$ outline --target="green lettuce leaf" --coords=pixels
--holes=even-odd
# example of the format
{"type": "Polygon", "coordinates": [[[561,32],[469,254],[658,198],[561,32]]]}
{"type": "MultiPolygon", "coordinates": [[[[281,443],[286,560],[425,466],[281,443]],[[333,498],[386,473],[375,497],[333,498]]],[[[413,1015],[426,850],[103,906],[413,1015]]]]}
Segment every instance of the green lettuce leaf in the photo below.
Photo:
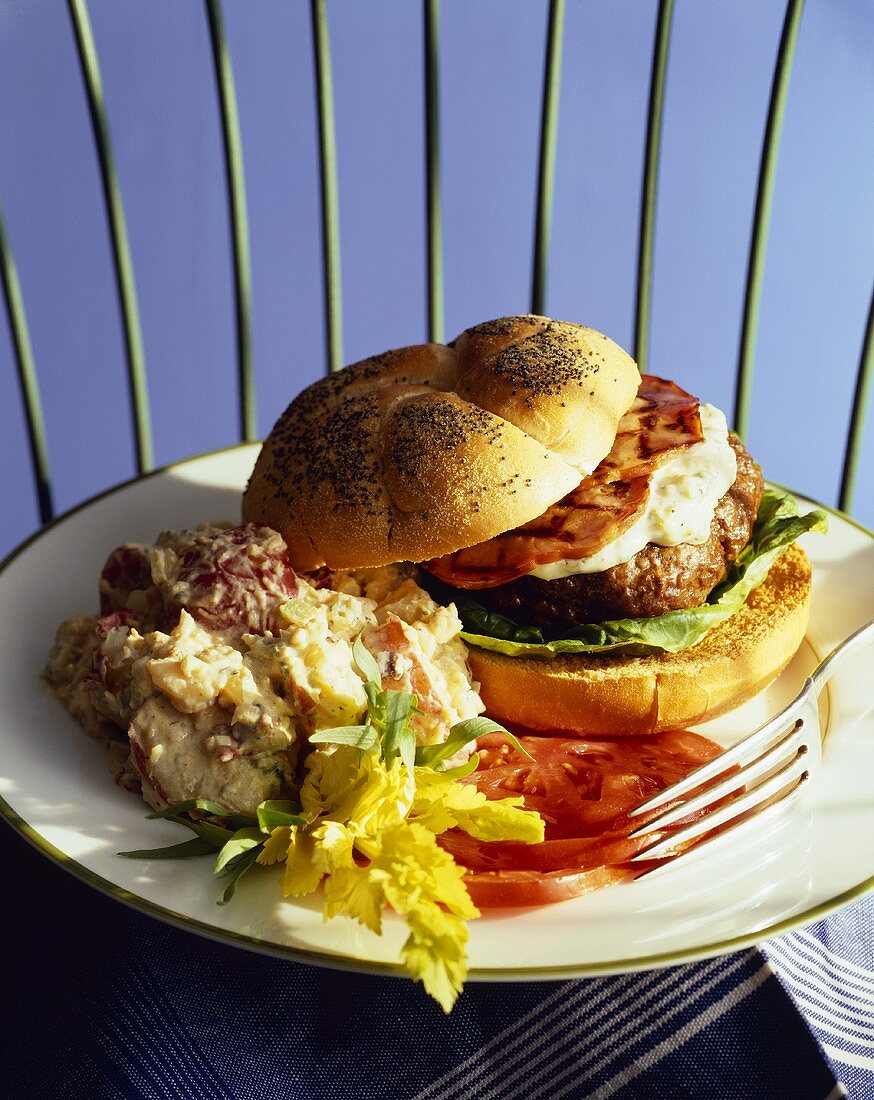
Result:
{"type": "Polygon", "coordinates": [[[625,619],[578,626],[561,638],[547,641],[538,628],[520,626],[505,616],[489,612],[464,593],[455,600],[465,628],[461,636],[468,644],[512,656],[552,657],[558,654],[589,653],[621,653],[639,655],[660,652],[679,652],[697,643],[709,630],[725,621],[740,609],[751,592],[764,581],[772,565],[801,534],[827,530],[827,516],[821,510],[799,515],[795,497],[775,489],[767,489],[764,495],[750,541],[732,565],[726,578],[711,594],[707,603],[698,607],[673,611],[649,618],[625,619]]]}

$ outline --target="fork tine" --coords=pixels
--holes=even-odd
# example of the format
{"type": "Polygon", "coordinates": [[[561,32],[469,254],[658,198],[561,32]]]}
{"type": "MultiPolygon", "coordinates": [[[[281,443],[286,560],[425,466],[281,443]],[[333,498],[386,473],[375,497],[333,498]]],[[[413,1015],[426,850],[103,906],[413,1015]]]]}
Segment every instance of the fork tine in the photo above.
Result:
{"type": "Polygon", "coordinates": [[[630,862],[661,858],[671,854],[676,847],[711,831],[720,825],[764,804],[773,796],[783,792],[784,799],[794,794],[798,788],[809,776],[809,762],[804,755],[797,755],[781,769],[762,783],[711,813],[651,844],[632,857],[630,862]],[[791,783],[792,789],[786,790],[791,783]]]}
{"type": "Polygon", "coordinates": [[[631,811],[629,816],[635,817],[666,805],[737,764],[743,765],[757,758],[761,752],[769,749],[785,735],[787,725],[804,709],[812,682],[807,680],[799,695],[781,712],[730,748],[721,753],[712,760],[702,765],[681,780],[655,795],[631,811]]]}
{"type": "Polygon", "coordinates": [[[808,751],[807,731],[803,725],[797,725],[783,731],[784,737],[754,761],[709,786],[694,797],[666,810],[630,833],[631,837],[646,835],[676,823],[691,814],[708,806],[736,790],[764,776],[773,768],[785,760],[790,760],[808,751]]]}
{"type": "MultiPolygon", "coordinates": [[[[711,845],[715,846],[734,834],[736,830],[746,827],[753,820],[758,824],[771,821],[774,817],[787,810],[792,804],[794,794],[799,790],[797,785],[788,787],[782,796],[772,799],[770,803],[755,814],[754,818],[747,816],[733,822],[710,836],[706,836],[674,858],[661,860],[635,877],[635,881],[661,874],[678,866],[687,867],[698,858],[705,857],[712,851],[711,845]]],[[[653,859],[651,855],[646,854],[641,860],[653,859]]]]}

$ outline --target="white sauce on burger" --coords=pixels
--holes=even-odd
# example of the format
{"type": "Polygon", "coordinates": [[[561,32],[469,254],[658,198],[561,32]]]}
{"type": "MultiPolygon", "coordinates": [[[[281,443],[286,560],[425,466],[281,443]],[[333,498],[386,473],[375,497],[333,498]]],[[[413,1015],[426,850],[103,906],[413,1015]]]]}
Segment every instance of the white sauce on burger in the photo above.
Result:
{"type": "Polygon", "coordinates": [[[671,546],[683,543],[700,545],[707,541],[717,503],[735,481],[737,474],[736,455],[728,441],[728,426],[724,414],[712,405],[701,404],[699,410],[704,440],[679,452],[655,470],[651,478],[649,497],[645,512],[633,525],[596,553],[583,558],[561,560],[535,568],[530,574],[546,581],[583,573],[596,573],[626,562],[647,545],[671,546]]]}

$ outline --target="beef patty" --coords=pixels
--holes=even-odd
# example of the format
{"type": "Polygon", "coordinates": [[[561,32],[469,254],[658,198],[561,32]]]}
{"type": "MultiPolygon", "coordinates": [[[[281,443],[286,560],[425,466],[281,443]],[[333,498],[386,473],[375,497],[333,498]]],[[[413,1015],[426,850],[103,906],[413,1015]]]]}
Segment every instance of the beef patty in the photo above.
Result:
{"type": "Polygon", "coordinates": [[[735,435],[728,436],[737,457],[737,479],[716,506],[708,541],[700,545],[682,544],[665,547],[649,544],[626,562],[597,573],[579,574],[548,581],[528,575],[503,585],[475,592],[475,598],[489,609],[506,615],[516,622],[541,628],[546,636],[558,636],[577,625],[615,619],[655,616],[670,610],[698,606],[705,602],[712,589],[725,578],[728,568],[750,537],[764,490],[761,470],[735,435]]]}

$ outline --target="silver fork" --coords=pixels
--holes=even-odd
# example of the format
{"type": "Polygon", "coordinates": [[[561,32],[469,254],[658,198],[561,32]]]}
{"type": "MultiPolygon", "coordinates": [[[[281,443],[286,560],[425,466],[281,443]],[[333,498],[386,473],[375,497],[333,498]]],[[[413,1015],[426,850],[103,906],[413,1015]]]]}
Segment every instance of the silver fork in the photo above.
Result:
{"type": "Polygon", "coordinates": [[[874,619],[839,644],[808,677],[796,698],[774,717],[726,751],[632,810],[630,817],[643,815],[679,801],[630,833],[631,838],[660,834],[632,858],[631,862],[659,859],[674,854],[674,858],[654,869],[663,870],[688,851],[698,851],[710,841],[752,822],[785,809],[788,803],[798,799],[821,765],[822,747],[817,701],[822,688],[841,663],[874,639],[874,619]],[[735,823],[697,844],[689,843],[731,821],[735,823]],[[675,831],[671,827],[696,812],[702,815],[675,831]],[[745,792],[716,806],[740,788],[745,792]],[[736,767],[728,776],[723,773],[736,767]],[[696,790],[691,798],[684,797],[696,790]]]}

